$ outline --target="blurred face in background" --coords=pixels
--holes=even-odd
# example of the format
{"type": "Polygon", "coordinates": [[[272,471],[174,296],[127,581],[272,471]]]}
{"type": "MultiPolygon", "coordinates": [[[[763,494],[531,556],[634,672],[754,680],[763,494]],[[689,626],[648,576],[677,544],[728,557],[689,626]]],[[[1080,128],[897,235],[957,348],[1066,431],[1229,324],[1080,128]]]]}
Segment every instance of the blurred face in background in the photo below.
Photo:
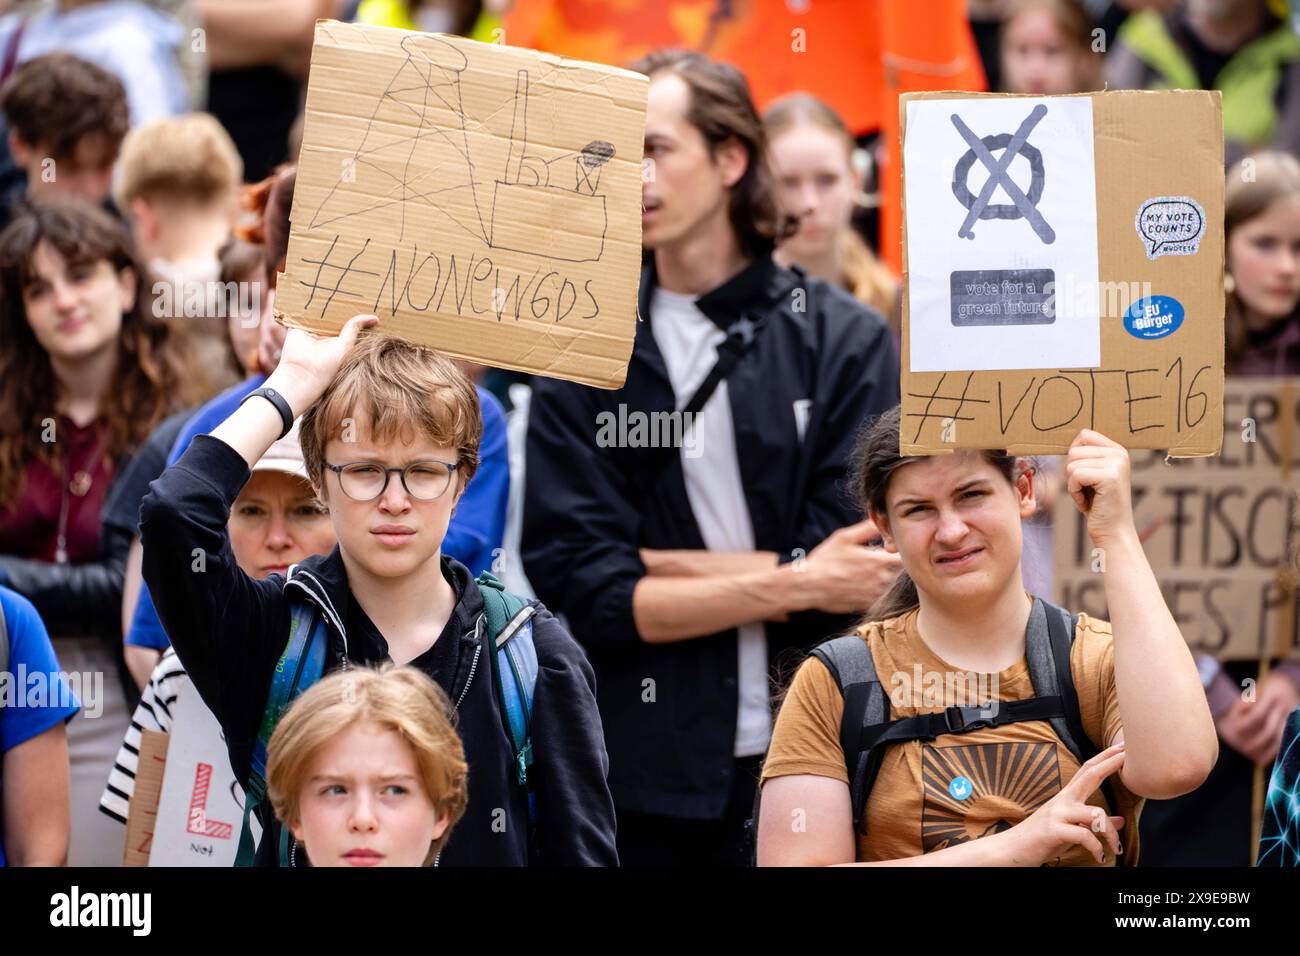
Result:
{"type": "Polygon", "coordinates": [[[799,217],[800,225],[796,235],[782,243],[782,250],[796,262],[821,258],[832,252],[842,231],[850,226],[855,197],[861,190],[861,179],[850,163],[848,147],[842,135],[809,123],[800,123],[778,134],[770,143],[771,160],[775,171],[779,200],[784,211],[799,217]]]}
{"type": "Polygon", "coordinates": [[[1082,51],[1072,44],[1059,28],[1053,14],[1046,8],[1039,7],[1020,11],[1002,25],[1001,44],[1003,84],[1005,92],[1042,95],[1063,94],[1079,92],[1085,81],[1089,52],[1082,51]]]}
{"type": "Polygon", "coordinates": [[[11,131],[9,144],[15,163],[26,171],[28,188],[34,195],[75,195],[86,199],[97,205],[104,203],[111,192],[113,167],[117,157],[117,151],[107,137],[89,132],[78,140],[68,156],[52,157],[48,149],[28,144],[11,131]]]}
{"type": "Polygon", "coordinates": [[[336,539],[329,516],[316,498],[307,480],[286,471],[254,470],[232,507],[229,527],[232,549],[239,567],[252,577],[263,578],[272,573],[286,574],[290,566],[313,554],[327,553],[333,549],[336,539]]]}
{"type": "Polygon", "coordinates": [[[119,273],[107,259],[72,264],[50,243],[41,240],[33,251],[31,259],[32,278],[22,293],[25,316],[37,341],[53,360],[70,362],[86,360],[108,349],[116,349],[124,314],[134,306],[136,281],[133,270],[126,268],[119,273]]]}
{"type": "Polygon", "coordinates": [[[1272,322],[1292,314],[1300,301],[1300,197],[1291,197],[1271,204],[1262,214],[1236,225],[1227,238],[1226,267],[1234,280],[1236,295],[1250,318],[1272,322]]]}
{"type": "Polygon", "coordinates": [[[747,157],[743,146],[734,140],[711,149],[702,133],[689,120],[690,90],[683,78],[671,73],[660,73],[651,79],[648,97],[644,155],[649,162],[643,176],[642,240],[647,249],[670,245],[700,232],[707,222],[727,217],[730,187],[740,180],[746,169],[747,157]]]}

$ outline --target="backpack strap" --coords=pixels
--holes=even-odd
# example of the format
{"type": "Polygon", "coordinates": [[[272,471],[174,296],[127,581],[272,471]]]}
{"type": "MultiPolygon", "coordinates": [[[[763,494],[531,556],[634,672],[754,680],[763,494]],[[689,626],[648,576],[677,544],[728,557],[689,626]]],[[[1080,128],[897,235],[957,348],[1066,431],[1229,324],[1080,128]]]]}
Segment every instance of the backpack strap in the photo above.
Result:
{"type": "Polygon", "coordinates": [[[538,662],[532,628],[536,607],[517,595],[508,592],[496,577],[485,571],[476,580],[483,597],[489,643],[489,658],[493,670],[501,711],[506,719],[514,751],[518,785],[526,792],[530,827],[536,826],[536,803],[529,772],[534,760],[530,730],[538,671],[538,662]]]}
{"type": "Polygon", "coordinates": [[[1037,696],[1059,696],[1063,704],[1063,713],[1050,721],[1055,732],[1070,751],[1082,764],[1098,751],[1083,729],[1070,663],[1070,653],[1076,622],[1075,615],[1035,597],[1031,609],[1026,632],[1026,656],[1032,686],[1037,696]]]}
{"type": "Polygon", "coordinates": [[[865,834],[864,812],[868,795],[878,772],[883,751],[859,746],[868,727],[888,725],[890,711],[888,697],[878,679],[869,645],[860,635],[850,634],[827,641],[813,650],[812,654],[825,665],[838,682],[844,699],[844,708],[840,732],[841,745],[846,761],[855,826],[865,834]]]}
{"type": "MultiPolygon", "coordinates": [[[[1076,633],[1078,615],[1035,597],[1027,633],[1026,652],[1029,663],[1031,681],[1037,695],[1045,693],[1048,685],[1053,685],[1064,703],[1064,712],[1061,718],[1052,721],[1053,728],[1081,765],[1101,751],[1098,746],[1088,735],[1083,724],[1071,667],[1071,648],[1076,633]],[[1042,624],[1035,622],[1037,615],[1042,624]]],[[[1101,789],[1112,814],[1118,813],[1119,804],[1112,776],[1102,780],[1101,789]]],[[[1122,852],[1117,858],[1117,865],[1125,865],[1126,856],[1122,852]]]]}
{"type": "MultiPolygon", "coordinates": [[[[276,665],[266,707],[252,753],[252,764],[245,796],[244,814],[235,866],[253,866],[255,851],[251,829],[252,814],[267,803],[266,777],[267,747],[274,730],[287,708],[302,692],[320,679],[325,669],[328,635],[324,618],[308,601],[290,600],[290,631],[284,652],[276,665]]],[[[278,848],[281,866],[288,866],[287,828],[283,828],[278,848]]]]}

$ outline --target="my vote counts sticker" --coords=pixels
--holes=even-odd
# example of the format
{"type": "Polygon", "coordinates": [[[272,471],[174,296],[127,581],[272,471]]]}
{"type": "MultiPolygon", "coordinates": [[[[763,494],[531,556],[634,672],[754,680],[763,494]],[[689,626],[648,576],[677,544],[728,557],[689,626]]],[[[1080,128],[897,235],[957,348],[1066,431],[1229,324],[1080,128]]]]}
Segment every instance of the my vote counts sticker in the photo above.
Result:
{"type": "Polygon", "coordinates": [[[1206,229],[1206,217],[1203,207],[1189,196],[1163,196],[1149,199],[1142,203],[1135,218],[1135,228],[1146,248],[1147,257],[1151,260],[1170,255],[1191,255],[1196,253],[1206,229]]]}

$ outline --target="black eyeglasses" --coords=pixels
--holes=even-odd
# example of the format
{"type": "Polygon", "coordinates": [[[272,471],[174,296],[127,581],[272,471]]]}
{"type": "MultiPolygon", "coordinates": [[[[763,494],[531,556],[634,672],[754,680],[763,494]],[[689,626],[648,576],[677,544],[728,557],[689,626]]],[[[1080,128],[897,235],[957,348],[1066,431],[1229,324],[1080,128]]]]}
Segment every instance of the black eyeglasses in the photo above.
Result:
{"type": "Polygon", "coordinates": [[[460,463],[447,463],[432,459],[413,462],[403,467],[386,468],[380,463],[363,461],[339,465],[324,464],[326,468],[336,473],[343,492],[350,498],[359,502],[373,501],[385,493],[391,473],[400,473],[403,486],[409,496],[419,501],[430,501],[439,498],[449,487],[453,475],[460,463]]]}

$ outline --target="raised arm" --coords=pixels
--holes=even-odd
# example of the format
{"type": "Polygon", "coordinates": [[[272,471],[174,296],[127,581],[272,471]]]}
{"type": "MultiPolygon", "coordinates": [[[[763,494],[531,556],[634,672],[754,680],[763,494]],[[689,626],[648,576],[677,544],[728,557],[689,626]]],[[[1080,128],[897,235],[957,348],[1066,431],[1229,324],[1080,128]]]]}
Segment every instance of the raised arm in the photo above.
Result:
{"type": "Polygon", "coordinates": [[[1128,756],[1120,778],[1135,795],[1166,800],[1193,790],[1205,780],[1217,759],[1218,748],[1216,732],[1192,654],[1166,604],[1138,536],[1133,519],[1129,454],[1123,447],[1094,431],[1082,430],[1070,447],[1065,467],[1066,489],[1086,517],[1090,538],[1105,558],[1104,584],[1114,639],[1115,682],[1128,756]]]}

